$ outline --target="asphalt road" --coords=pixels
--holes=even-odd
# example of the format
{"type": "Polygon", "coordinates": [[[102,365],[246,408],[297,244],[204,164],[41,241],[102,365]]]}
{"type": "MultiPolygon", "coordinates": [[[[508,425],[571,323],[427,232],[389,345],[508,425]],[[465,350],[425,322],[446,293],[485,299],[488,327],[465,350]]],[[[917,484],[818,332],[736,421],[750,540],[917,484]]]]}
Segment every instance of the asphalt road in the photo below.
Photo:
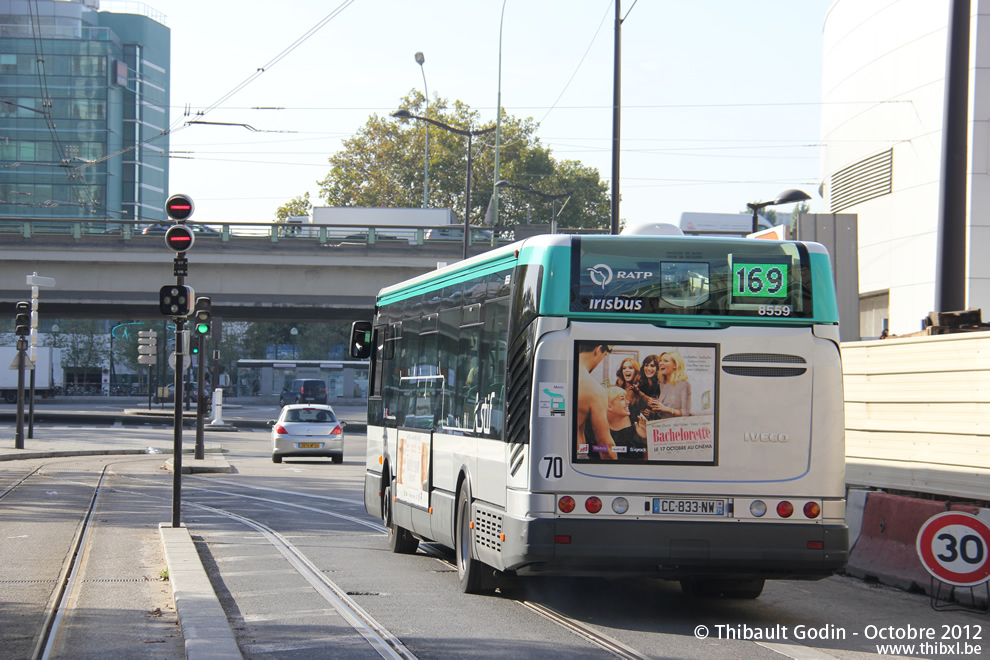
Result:
{"type": "MultiPolygon", "coordinates": [[[[603,658],[611,654],[559,624],[539,616],[519,600],[506,595],[468,596],[459,592],[453,567],[422,551],[409,557],[389,553],[384,538],[362,506],[365,436],[348,432],[343,465],[320,459],[287,459],[280,465],[271,463],[267,430],[246,428],[221,438],[233,473],[184,476],[182,518],[192,535],[245,657],[378,657],[349,624],[294,571],[287,560],[261,533],[219,512],[231,512],[270,526],[296,547],[323,573],[420,658],[533,657],[603,658]]],[[[838,576],[817,582],[770,582],[757,601],[687,600],[676,584],[652,580],[537,580],[526,582],[522,600],[548,606],[618,641],[644,657],[709,658],[859,658],[876,656],[883,637],[905,636],[912,630],[934,629],[937,642],[980,646],[977,653],[946,646],[942,653],[888,648],[889,654],[919,657],[984,657],[990,628],[984,615],[961,612],[933,612],[926,597],[838,576]],[[942,640],[945,631],[963,631],[965,638],[942,640]]],[[[158,469],[120,470],[113,489],[144,500],[166,502],[170,475],[158,469]]],[[[141,434],[142,439],[169,435],[169,427],[100,428],[104,432],[141,434]]],[[[262,423],[275,409],[244,410],[262,423]]],[[[119,551],[108,543],[99,552],[119,551]]]]}

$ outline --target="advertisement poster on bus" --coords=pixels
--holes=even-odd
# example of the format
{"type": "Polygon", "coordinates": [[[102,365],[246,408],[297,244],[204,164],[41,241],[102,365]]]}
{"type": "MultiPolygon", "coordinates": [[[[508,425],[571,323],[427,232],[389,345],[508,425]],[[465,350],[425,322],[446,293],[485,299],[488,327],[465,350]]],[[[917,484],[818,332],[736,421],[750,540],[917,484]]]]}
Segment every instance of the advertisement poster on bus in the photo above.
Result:
{"type": "Polygon", "coordinates": [[[397,458],[396,497],[399,501],[423,508],[429,508],[430,448],[431,434],[400,430],[397,443],[397,458]]]}
{"type": "Polygon", "coordinates": [[[673,343],[654,344],[577,341],[575,345],[575,389],[577,396],[574,414],[574,460],[626,463],[713,465],[717,463],[717,434],[718,346],[713,344],[673,343]]]}

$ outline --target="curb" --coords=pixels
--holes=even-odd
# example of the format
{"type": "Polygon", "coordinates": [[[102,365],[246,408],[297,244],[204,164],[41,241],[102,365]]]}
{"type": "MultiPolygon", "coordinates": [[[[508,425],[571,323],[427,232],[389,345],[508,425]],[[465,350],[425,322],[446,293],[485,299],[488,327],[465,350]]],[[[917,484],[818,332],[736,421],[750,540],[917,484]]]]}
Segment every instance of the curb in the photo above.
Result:
{"type": "MultiPolygon", "coordinates": [[[[187,461],[184,453],[181,470],[181,474],[206,473],[233,473],[233,469],[222,455],[216,455],[206,456],[202,459],[194,459],[187,461]]],[[[174,472],[174,458],[168,458],[165,463],[166,469],[170,472],[174,472]]]]}
{"type": "Polygon", "coordinates": [[[169,579],[184,640],[186,656],[189,660],[213,659],[241,659],[242,655],[225,613],[211,584],[188,530],[183,526],[175,529],[168,523],[159,523],[159,529],[163,544],[168,570],[169,579]]]}
{"type": "MultiPolygon", "coordinates": [[[[0,452],[0,462],[18,460],[31,460],[60,457],[87,456],[120,455],[159,454],[171,455],[172,447],[167,448],[157,448],[157,451],[149,452],[147,448],[142,449],[138,448],[83,449],[67,450],[48,450],[40,451],[16,450],[24,453],[6,453],[0,452]]],[[[220,445],[212,447],[206,447],[204,451],[209,455],[220,454],[224,451],[220,445]]],[[[183,449],[183,456],[194,454],[194,448],[183,449]]],[[[220,458],[225,463],[226,459],[220,458]]]]}

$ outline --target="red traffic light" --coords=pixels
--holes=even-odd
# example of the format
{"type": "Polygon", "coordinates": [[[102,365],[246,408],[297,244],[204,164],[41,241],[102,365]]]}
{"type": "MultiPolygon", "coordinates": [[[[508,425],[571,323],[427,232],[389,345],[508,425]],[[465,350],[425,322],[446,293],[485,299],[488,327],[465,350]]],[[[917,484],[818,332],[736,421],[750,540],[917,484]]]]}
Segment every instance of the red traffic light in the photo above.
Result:
{"type": "Polygon", "coordinates": [[[171,249],[177,252],[184,252],[188,250],[193,246],[194,240],[194,233],[190,227],[183,225],[174,225],[166,230],[165,237],[166,245],[171,249]]]}
{"type": "Polygon", "coordinates": [[[194,204],[191,198],[186,195],[180,194],[176,194],[169,197],[165,205],[166,212],[169,218],[178,221],[184,221],[192,215],[194,210],[194,204]]]}

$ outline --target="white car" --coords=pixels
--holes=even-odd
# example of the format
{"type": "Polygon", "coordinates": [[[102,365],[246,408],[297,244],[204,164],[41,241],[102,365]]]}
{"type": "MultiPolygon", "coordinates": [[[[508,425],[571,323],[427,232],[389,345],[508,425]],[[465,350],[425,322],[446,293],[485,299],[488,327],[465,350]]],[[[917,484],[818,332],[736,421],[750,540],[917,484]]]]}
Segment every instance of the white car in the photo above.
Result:
{"type": "Polygon", "coordinates": [[[329,457],[335,463],[341,463],[343,459],[344,435],[344,423],[338,420],[331,406],[320,404],[292,404],[284,407],[278,419],[268,422],[272,429],[272,462],[281,464],[283,457],[329,457]]]}

